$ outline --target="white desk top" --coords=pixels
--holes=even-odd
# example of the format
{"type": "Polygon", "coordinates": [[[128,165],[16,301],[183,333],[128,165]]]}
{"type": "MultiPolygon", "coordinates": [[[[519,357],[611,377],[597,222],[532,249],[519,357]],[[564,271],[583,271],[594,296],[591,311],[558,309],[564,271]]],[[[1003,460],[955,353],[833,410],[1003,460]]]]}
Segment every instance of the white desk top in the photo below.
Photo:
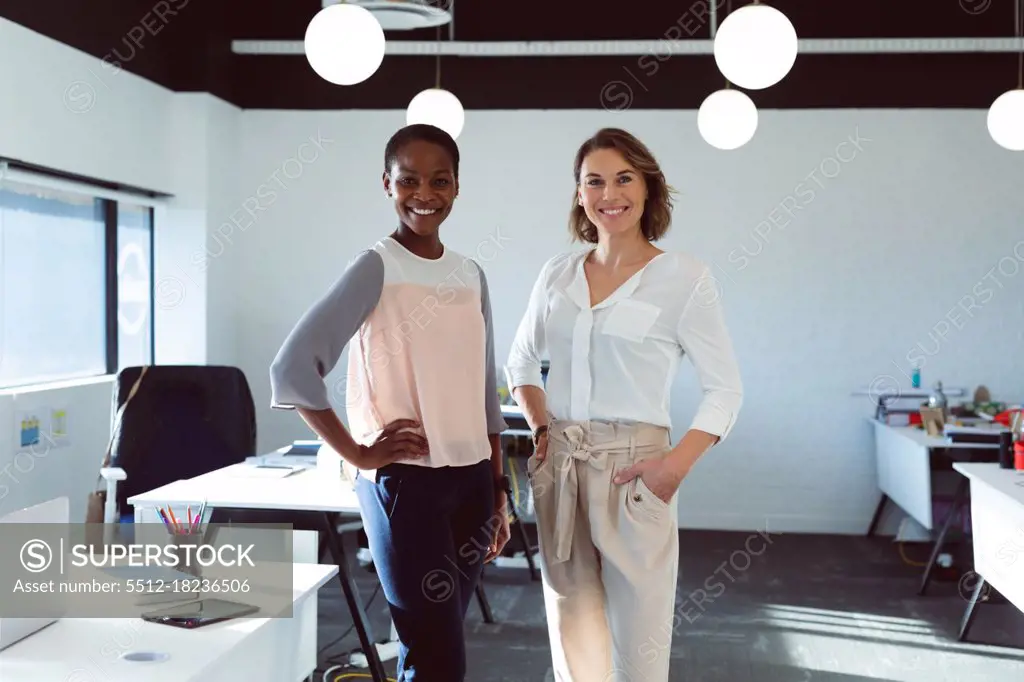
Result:
{"type": "Polygon", "coordinates": [[[930,448],[971,449],[998,449],[998,444],[992,443],[976,443],[954,442],[948,437],[937,437],[928,435],[925,430],[910,426],[891,426],[869,416],[868,421],[880,428],[887,429],[894,433],[909,439],[919,445],[930,448]]]}
{"type": "MultiPolygon", "coordinates": [[[[7,682],[88,682],[96,679],[105,682],[176,682],[201,678],[203,671],[272,622],[270,618],[238,619],[191,630],[147,622],[137,619],[63,619],[0,652],[0,680],[7,682]],[[151,652],[168,654],[171,658],[162,662],[133,662],[122,660],[119,656],[130,652],[151,652]]],[[[332,565],[295,564],[293,568],[294,602],[316,591],[337,574],[338,568],[332,565]]]]}
{"type": "Polygon", "coordinates": [[[953,468],[970,479],[972,485],[982,485],[987,486],[1007,496],[1019,504],[1024,505],[1024,471],[1001,469],[997,463],[979,463],[953,462],[953,468]]]}
{"type": "Polygon", "coordinates": [[[127,502],[135,507],[174,506],[192,505],[194,513],[205,500],[209,508],[228,507],[250,509],[359,513],[358,499],[350,484],[338,475],[327,475],[313,467],[284,478],[252,478],[241,475],[239,468],[249,468],[251,464],[236,464],[191,479],[178,481],[129,498],[127,502]]]}
{"type": "MultiPolygon", "coordinates": [[[[862,396],[867,395],[873,398],[886,397],[897,399],[922,398],[928,398],[936,391],[926,388],[912,388],[894,387],[886,391],[880,391],[878,386],[873,385],[856,389],[850,394],[856,396],[862,396]]],[[[965,396],[967,392],[965,388],[959,388],[955,387],[951,388],[944,386],[942,390],[946,396],[957,397],[965,396]]],[[[877,377],[880,379],[885,377],[877,377]]]]}

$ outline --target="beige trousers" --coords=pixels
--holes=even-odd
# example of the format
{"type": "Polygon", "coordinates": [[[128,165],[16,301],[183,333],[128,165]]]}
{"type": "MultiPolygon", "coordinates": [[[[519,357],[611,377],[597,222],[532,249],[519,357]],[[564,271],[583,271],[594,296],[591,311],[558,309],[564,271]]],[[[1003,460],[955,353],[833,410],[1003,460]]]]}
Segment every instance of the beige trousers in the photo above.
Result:
{"type": "Polygon", "coordinates": [[[548,454],[542,462],[531,456],[528,467],[535,504],[546,611],[556,682],[667,682],[679,558],[676,496],[668,503],[656,497],[638,477],[623,485],[612,482],[615,473],[638,461],[662,455],[671,447],[668,430],[651,425],[551,420],[549,425],[548,454]]]}

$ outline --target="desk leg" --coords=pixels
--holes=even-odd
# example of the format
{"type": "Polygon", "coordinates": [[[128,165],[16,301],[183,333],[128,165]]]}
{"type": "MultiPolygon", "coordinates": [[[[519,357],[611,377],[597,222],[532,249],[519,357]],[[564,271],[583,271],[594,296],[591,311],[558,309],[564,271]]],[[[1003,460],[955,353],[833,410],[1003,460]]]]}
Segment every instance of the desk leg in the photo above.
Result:
{"type": "Polygon", "coordinates": [[[969,480],[966,476],[962,476],[956,489],[949,513],[934,544],[933,550],[924,570],[919,590],[917,595],[924,595],[930,581],[931,575],[936,563],[937,559],[943,548],[946,536],[965,501],[969,487],[969,480]]]}
{"type": "Polygon", "coordinates": [[[493,624],[496,622],[493,615],[482,581],[482,575],[481,577],[481,581],[477,583],[475,592],[482,612],[484,623],[493,624]]]}
{"type": "Polygon", "coordinates": [[[388,682],[372,634],[370,625],[356,586],[351,574],[345,553],[337,532],[333,514],[326,513],[322,515],[323,523],[322,530],[325,534],[330,552],[339,570],[339,579],[360,641],[361,647],[366,657],[370,673],[374,682],[388,682]]]}
{"type": "Polygon", "coordinates": [[[881,519],[882,514],[889,499],[888,495],[883,493],[874,513],[873,517],[866,535],[869,537],[873,536],[881,519]]]}
{"type": "Polygon", "coordinates": [[[958,637],[958,641],[965,641],[968,635],[976,614],[976,607],[981,600],[986,587],[986,581],[980,577],[972,594],[963,617],[958,637]]]}

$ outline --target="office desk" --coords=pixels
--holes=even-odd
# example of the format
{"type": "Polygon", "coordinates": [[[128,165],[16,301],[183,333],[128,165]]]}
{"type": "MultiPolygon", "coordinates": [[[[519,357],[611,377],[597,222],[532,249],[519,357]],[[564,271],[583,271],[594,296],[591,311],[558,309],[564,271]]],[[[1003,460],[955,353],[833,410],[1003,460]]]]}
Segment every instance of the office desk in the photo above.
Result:
{"type": "Polygon", "coordinates": [[[501,409],[502,415],[508,427],[501,435],[513,436],[532,437],[532,433],[521,408],[517,405],[501,405],[501,409]]]}
{"type": "MultiPolygon", "coordinates": [[[[993,461],[997,458],[998,446],[984,443],[954,443],[950,437],[934,437],[915,427],[891,426],[873,418],[868,418],[873,430],[878,482],[882,495],[867,533],[872,536],[889,499],[928,530],[934,530],[932,507],[933,496],[932,473],[933,454],[954,461],[993,461]]],[[[931,556],[924,569],[918,594],[924,595],[939,555],[944,545],[946,536],[959,509],[966,501],[968,493],[967,479],[960,479],[953,497],[952,507],[936,538],[931,556]]]]}
{"type": "MultiPolygon", "coordinates": [[[[178,481],[127,499],[135,509],[136,522],[158,523],[154,508],[170,505],[176,508],[192,505],[195,511],[205,500],[208,514],[215,512],[225,518],[240,512],[248,518],[261,511],[271,523],[283,513],[302,519],[305,529],[318,530],[326,540],[327,546],[338,568],[338,575],[370,673],[376,682],[387,682],[379,651],[375,644],[363,603],[349,568],[349,563],[337,530],[339,515],[360,516],[358,499],[350,484],[339,476],[325,475],[314,467],[284,478],[252,478],[241,475],[251,464],[236,464],[188,480],[178,481]]],[[[481,582],[476,591],[485,622],[493,623],[494,619],[481,582]]]]}
{"type": "Polygon", "coordinates": [[[970,486],[973,539],[974,569],[979,577],[963,618],[959,635],[960,640],[966,639],[974,619],[978,603],[986,593],[987,585],[993,587],[1018,609],[1024,612],[1024,563],[1021,556],[1024,552],[1024,472],[1002,469],[994,463],[954,463],[953,468],[962,474],[970,486]]]}
{"type": "Polygon", "coordinates": [[[0,652],[0,680],[6,682],[203,682],[300,682],[314,673],[317,661],[317,591],[336,574],[337,566],[296,563],[293,568],[293,610],[291,618],[264,618],[240,619],[189,630],[132,619],[63,619],[0,652]],[[130,662],[123,655],[140,652],[168,654],[169,659],[159,662],[130,662]]]}
{"type": "Polygon", "coordinates": [[[195,511],[205,500],[210,519],[215,519],[213,512],[228,518],[233,512],[241,512],[251,517],[254,512],[265,512],[269,523],[282,513],[307,517],[308,528],[320,531],[326,539],[329,550],[337,566],[339,579],[371,674],[376,682],[386,682],[386,677],[363,604],[350,571],[348,560],[337,532],[337,516],[341,514],[359,515],[358,499],[350,485],[340,477],[324,475],[313,468],[279,479],[245,478],[237,470],[251,465],[237,464],[192,479],[175,482],[127,499],[135,509],[136,522],[154,522],[155,507],[169,505],[178,508],[191,504],[195,511]]]}

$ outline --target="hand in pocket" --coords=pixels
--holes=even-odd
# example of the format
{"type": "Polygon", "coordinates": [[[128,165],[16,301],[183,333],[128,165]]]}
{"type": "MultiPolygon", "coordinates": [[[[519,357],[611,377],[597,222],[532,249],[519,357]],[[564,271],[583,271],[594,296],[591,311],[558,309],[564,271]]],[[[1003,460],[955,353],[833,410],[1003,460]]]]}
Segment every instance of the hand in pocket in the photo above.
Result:
{"type": "Polygon", "coordinates": [[[618,484],[624,484],[638,477],[649,490],[664,503],[669,504],[683,479],[667,466],[663,458],[656,457],[637,462],[616,474],[613,481],[618,484]]]}
{"type": "Polygon", "coordinates": [[[538,462],[546,460],[548,447],[548,435],[546,431],[540,435],[534,448],[534,455],[538,462]]]}

